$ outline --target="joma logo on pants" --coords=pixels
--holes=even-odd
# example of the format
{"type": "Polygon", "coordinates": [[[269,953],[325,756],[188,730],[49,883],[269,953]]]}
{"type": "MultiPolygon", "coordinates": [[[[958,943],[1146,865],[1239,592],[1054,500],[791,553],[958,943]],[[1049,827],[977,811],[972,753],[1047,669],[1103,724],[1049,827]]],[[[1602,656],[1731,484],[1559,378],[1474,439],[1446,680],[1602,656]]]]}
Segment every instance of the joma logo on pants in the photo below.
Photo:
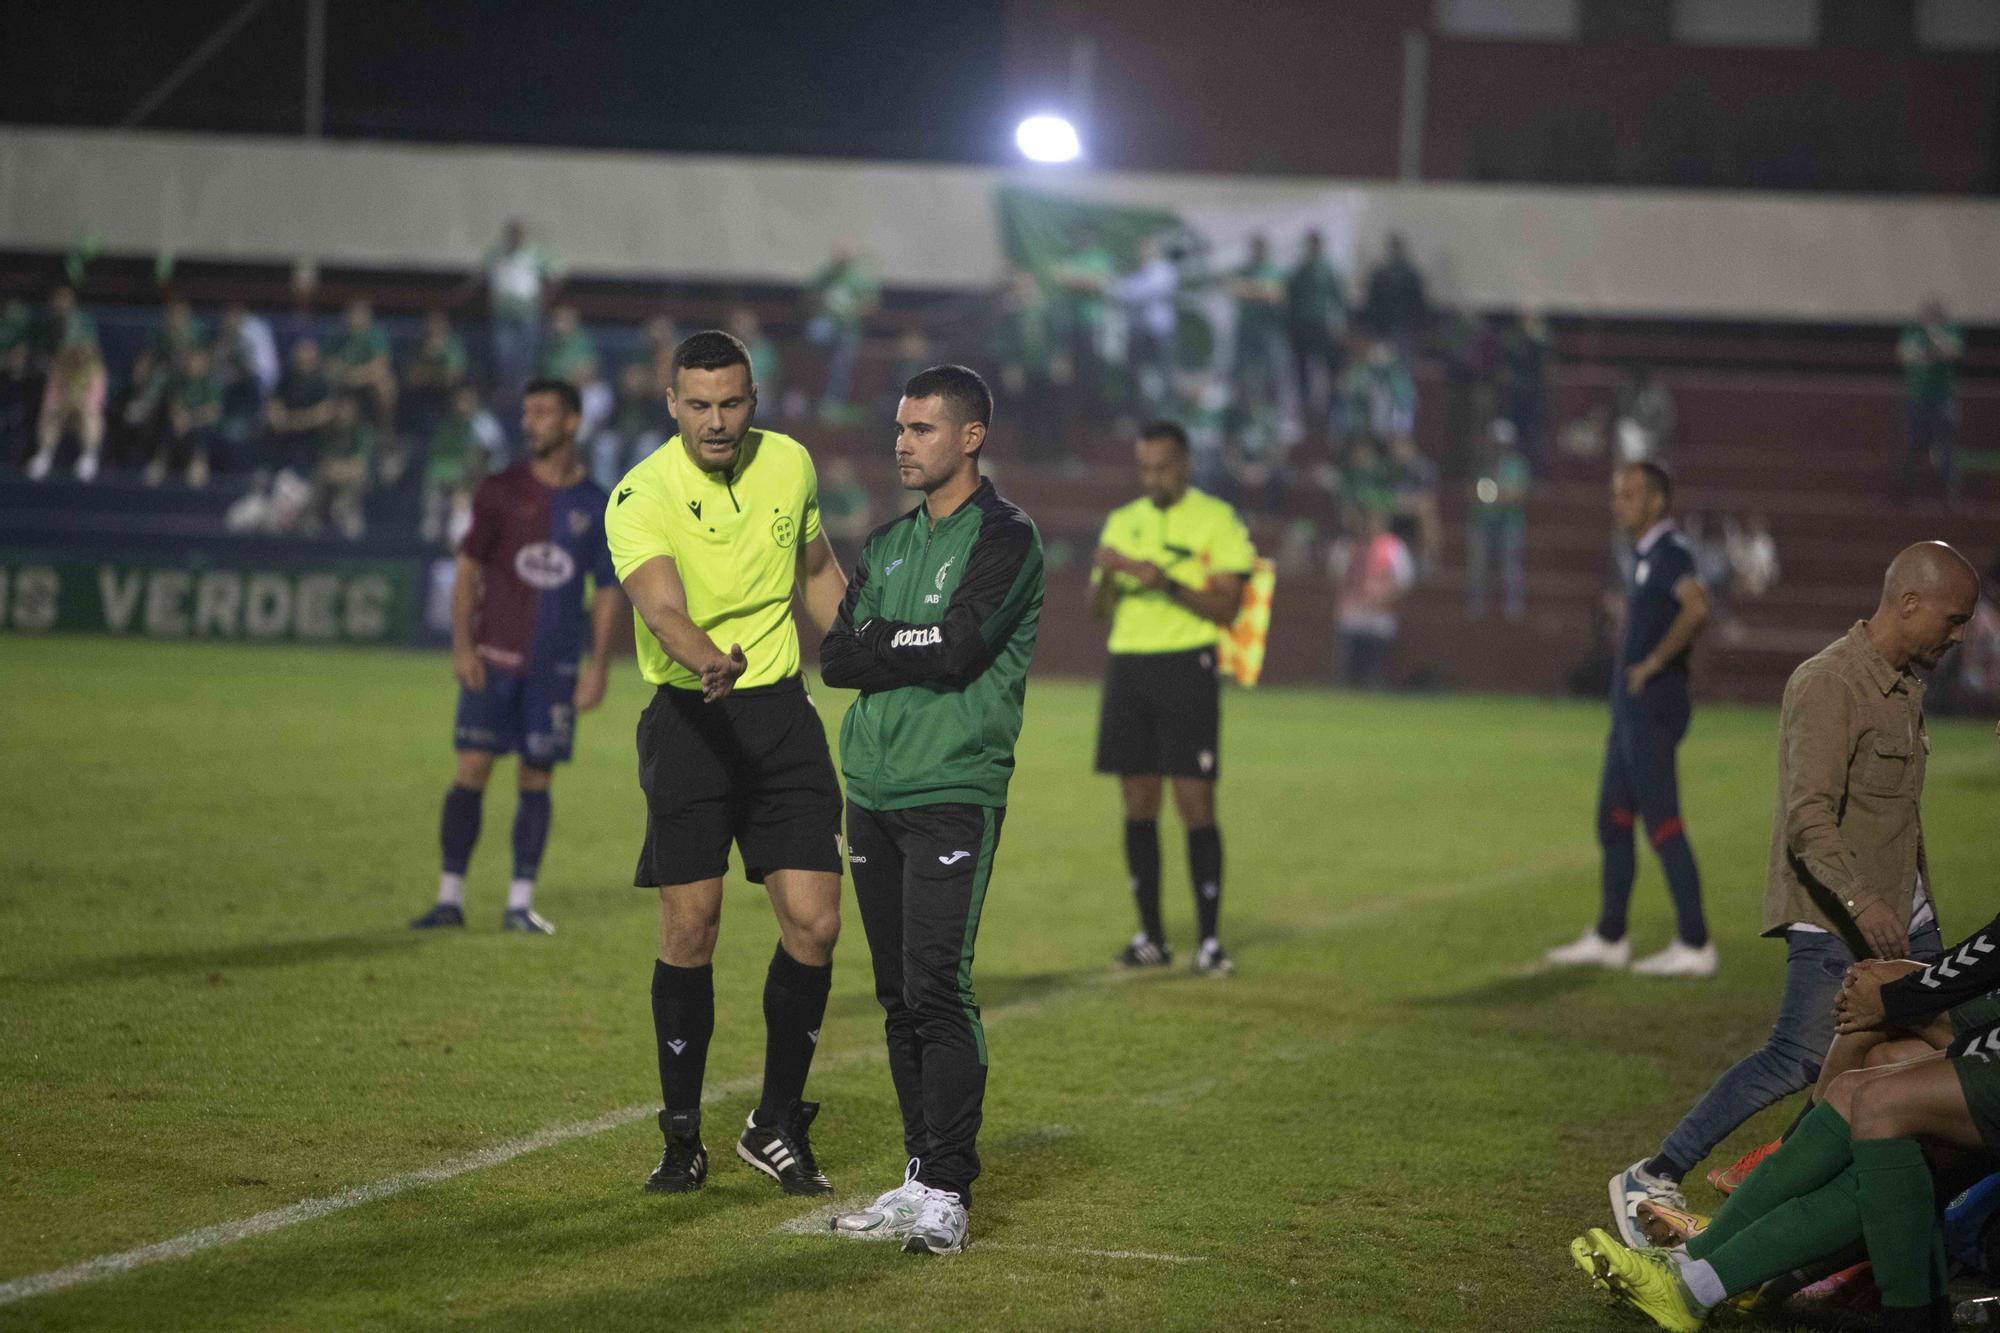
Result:
{"type": "Polygon", "coordinates": [[[914,647],[933,646],[941,644],[941,630],[937,627],[904,629],[897,632],[892,636],[889,646],[893,649],[914,647]]]}

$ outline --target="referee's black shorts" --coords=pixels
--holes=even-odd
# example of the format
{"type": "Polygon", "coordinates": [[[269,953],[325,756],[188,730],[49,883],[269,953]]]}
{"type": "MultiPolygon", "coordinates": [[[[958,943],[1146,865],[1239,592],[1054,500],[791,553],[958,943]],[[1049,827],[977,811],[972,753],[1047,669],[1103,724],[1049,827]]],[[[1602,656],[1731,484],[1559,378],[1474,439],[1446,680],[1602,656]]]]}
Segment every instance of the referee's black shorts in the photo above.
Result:
{"type": "Polygon", "coordinates": [[[1214,649],[1202,648],[1178,652],[1111,654],[1102,697],[1095,766],[1097,772],[1125,776],[1155,775],[1210,779],[1219,777],[1219,690],[1214,649]]]}
{"type": "Polygon", "coordinates": [[[761,884],[768,871],[797,869],[838,873],[844,868],[839,835],[842,803],[822,724],[800,676],[770,685],[737,690],[715,704],[704,704],[699,690],[661,686],[641,717],[637,731],[640,783],[648,804],[646,833],[634,880],[641,887],[691,883],[724,875],[731,841],[738,846],[747,880],[761,884]]]}

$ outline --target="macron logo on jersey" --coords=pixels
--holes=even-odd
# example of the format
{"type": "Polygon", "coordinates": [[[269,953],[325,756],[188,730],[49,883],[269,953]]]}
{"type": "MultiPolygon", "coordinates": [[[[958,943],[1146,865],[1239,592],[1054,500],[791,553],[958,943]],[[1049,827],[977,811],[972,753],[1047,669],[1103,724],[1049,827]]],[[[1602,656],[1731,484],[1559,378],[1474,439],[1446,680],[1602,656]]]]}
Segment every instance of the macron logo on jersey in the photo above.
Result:
{"type": "Polygon", "coordinates": [[[942,641],[940,628],[934,626],[926,628],[911,628],[897,631],[890,640],[889,648],[910,648],[940,645],[942,641]]]}
{"type": "Polygon", "coordinates": [[[616,497],[616,503],[621,506],[634,492],[633,488],[628,487],[619,491],[616,497]]]}

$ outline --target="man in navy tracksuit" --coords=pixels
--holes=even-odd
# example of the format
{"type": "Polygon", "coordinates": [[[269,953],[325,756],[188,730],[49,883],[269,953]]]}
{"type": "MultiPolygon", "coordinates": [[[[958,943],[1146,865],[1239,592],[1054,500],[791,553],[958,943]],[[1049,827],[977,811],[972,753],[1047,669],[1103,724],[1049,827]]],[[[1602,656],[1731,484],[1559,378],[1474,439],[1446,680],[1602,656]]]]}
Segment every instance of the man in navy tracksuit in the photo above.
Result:
{"type": "Polygon", "coordinates": [[[1624,967],[1631,961],[1626,914],[1636,869],[1635,828],[1641,821],[1664,870],[1677,917],[1676,939],[1660,952],[1630,965],[1633,972],[1652,976],[1709,977],[1716,971],[1716,953],[1708,937],[1701,901],[1699,875],[1680,812],[1675,753],[1692,716],[1687,665],[1693,641],[1709,617],[1708,605],[1690,546],[1671,520],[1671,479],[1659,465],[1643,462],[1620,467],[1613,478],[1612,509],[1618,525],[1635,543],[1622,640],[1611,683],[1612,722],[1597,810],[1597,831],[1603,851],[1602,897],[1599,921],[1575,942],[1547,953],[1552,964],[1624,967]]]}

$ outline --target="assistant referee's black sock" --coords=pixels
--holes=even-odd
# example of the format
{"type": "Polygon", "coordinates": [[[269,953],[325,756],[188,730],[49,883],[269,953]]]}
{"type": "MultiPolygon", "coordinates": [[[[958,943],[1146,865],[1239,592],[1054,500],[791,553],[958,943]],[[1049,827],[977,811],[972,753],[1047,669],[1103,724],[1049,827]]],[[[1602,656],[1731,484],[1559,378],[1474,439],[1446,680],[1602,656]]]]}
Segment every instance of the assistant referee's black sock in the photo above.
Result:
{"type": "Polygon", "coordinates": [[[706,1056],[714,1026],[713,967],[681,968],[656,960],[651,995],[664,1108],[669,1112],[699,1112],[706,1056]]]}
{"type": "Polygon", "coordinates": [[[1189,862],[1194,891],[1200,941],[1216,938],[1222,892],[1223,858],[1219,828],[1212,827],[1191,829],[1187,833],[1189,862]]]}
{"type": "Polygon", "coordinates": [[[771,960],[763,995],[767,1040],[763,1087],[757,1112],[757,1123],[768,1126],[784,1125],[803,1095],[822,1024],[830,988],[831,965],[809,966],[791,957],[780,941],[771,960]]]}
{"type": "Polygon", "coordinates": [[[1129,880],[1143,931],[1155,944],[1165,944],[1160,902],[1161,863],[1157,820],[1126,820],[1124,827],[1124,841],[1129,880]]]}

